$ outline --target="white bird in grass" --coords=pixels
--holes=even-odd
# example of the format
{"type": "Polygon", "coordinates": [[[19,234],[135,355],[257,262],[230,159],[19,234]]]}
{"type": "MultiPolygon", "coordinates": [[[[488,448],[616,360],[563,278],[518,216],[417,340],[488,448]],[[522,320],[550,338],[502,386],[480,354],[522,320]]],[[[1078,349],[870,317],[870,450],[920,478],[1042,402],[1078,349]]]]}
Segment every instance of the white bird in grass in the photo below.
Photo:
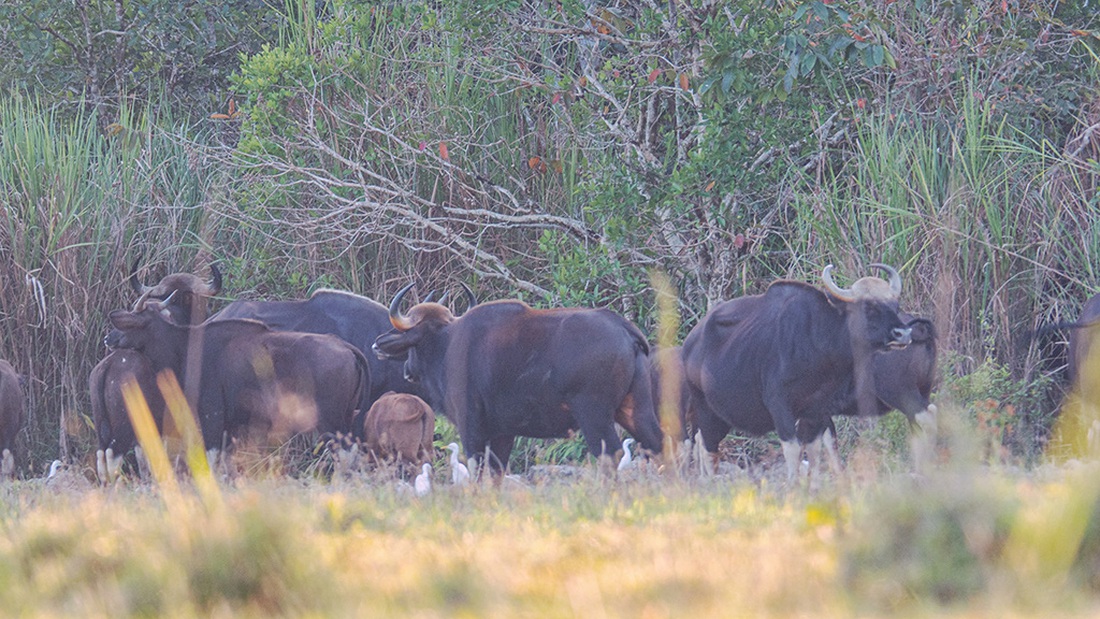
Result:
{"type": "Polygon", "coordinates": [[[470,476],[469,470],[467,466],[459,461],[459,446],[453,442],[447,445],[447,449],[451,452],[450,459],[450,464],[452,468],[452,480],[454,485],[464,485],[468,483],[470,476]]]}
{"type": "Polygon", "coordinates": [[[414,491],[417,497],[421,497],[427,495],[431,490],[431,480],[432,466],[429,462],[422,465],[422,472],[416,476],[414,483],[414,491]]]}
{"type": "Polygon", "coordinates": [[[630,449],[631,444],[635,443],[635,440],[631,438],[626,438],[623,442],[622,446],[624,453],[617,467],[618,471],[622,471],[634,466],[630,449]]]}

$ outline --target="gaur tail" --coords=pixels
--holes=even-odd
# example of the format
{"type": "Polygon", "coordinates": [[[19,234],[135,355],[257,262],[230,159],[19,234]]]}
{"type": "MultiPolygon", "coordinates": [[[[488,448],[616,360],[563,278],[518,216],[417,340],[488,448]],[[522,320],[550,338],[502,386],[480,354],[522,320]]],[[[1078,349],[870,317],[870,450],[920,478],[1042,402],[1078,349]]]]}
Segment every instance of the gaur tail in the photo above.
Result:
{"type": "Polygon", "coordinates": [[[650,352],[650,346],[645,336],[637,326],[632,322],[620,316],[619,317],[634,343],[636,349],[644,356],[648,356],[650,352]]]}
{"type": "Polygon", "coordinates": [[[352,424],[351,433],[354,438],[360,441],[365,441],[364,423],[369,409],[373,402],[370,366],[362,352],[357,347],[351,347],[355,354],[356,364],[359,371],[359,394],[358,407],[352,417],[352,424]]]}
{"type": "Polygon", "coordinates": [[[1100,320],[1094,321],[1065,321],[1043,325],[1028,333],[1026,339],[1030,340],[1055,331],[1059,331],[1077,329],[1087,328],[1100,325],[1100,320]]]}

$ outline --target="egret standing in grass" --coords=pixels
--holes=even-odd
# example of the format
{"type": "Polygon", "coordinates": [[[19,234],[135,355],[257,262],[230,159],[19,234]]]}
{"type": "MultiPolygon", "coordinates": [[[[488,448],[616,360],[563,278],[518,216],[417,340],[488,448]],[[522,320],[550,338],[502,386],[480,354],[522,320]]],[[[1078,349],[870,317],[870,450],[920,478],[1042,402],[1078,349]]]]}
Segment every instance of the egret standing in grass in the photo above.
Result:
{"type": "Polygon", "coordinates": [[[431,490],[431,480],[432,466],[429,462],[422,465],[422,472],[414,479],[414,491],[417,497],[421,497],[427,495],[431,490]]]}
{"type": "Polygon", "coordinates": [[[453,442],[447,445],[447,449],[451,452],[450,457],[450,463],[452,470],[452,480],[454,485],[464,485],[469,482],[470,475],[469,470],[466,465],[460,462],[458,454],[459,450],[458,444],[453,442]]]}
{"type": "Polygon", "coordinates": [[[623,471],[634,466],[634,464],[630,447],[636,441],[632,438],[627,438],[623,441],[622,446],[624,453],[618,465],[618,471],[623,471]]]}

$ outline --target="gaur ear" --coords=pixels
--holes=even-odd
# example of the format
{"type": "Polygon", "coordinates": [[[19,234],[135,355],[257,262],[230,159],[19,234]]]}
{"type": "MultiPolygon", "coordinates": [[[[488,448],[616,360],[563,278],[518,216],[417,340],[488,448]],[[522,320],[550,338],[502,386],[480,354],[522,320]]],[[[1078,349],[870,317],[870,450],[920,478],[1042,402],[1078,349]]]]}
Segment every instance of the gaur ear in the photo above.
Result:
{"type": "Polygon", "coordinates": [[[148,321],[147,317],[122,310],[113,310],[109,315],[109,322],[116,328],[123,331],[131,330],[139,328],[145,325],[148,321]]]}
{"type": "Polygon", "coordinates": [[[918,318],[910,322],[907,326],[911,328],[911,337],[914,342],[922,341],[926,341],[933,338],[933,328],[931,322],[925,319],[918,318]]]}
{"type": "Polygon", "coordinates": [[[409,331],[400,331],[395,329],[379,336],[375,341],[374,346],[380,349],[390,357],[395,358],[405,355],[409,349],[415,347],[419,342],[423,334],[423,330],[409,331]]]}

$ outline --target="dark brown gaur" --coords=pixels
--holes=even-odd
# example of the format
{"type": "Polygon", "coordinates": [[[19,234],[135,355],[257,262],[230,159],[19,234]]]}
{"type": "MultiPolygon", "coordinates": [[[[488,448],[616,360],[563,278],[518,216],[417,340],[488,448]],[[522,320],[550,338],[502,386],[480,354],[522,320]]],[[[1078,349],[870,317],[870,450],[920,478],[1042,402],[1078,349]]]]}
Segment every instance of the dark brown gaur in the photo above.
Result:
{"type": "MultiPolygon", "coordinates": [[[[458,317],[440,303],[420,303],[401,314],[401,302],[413,285],[408,285],[395,296],[388,309],[393,330],[378,337],[373,347],[379,357],[405,359],[405,377],[420,383],[429,405],[455,423],[466,453],[479,457],[491,452],[490,464],[497,474],[505,469],[516,435],[539,438],[562,437],[580,429],[593,456],[613,456],[621,442],[614,427],[617,421],[648,450],[658,454],[662,448],[662,436],[652,401],[647,342],[637,327],[611,310],[570,308],[538,310],[516,299],[477,304],[458,317]]],[[[473,303],[473,292],[466,289],[473,303]]]]}
{"type": "Polygon", "coordinates": [[[870,363],[874,352],[902,348],[911,342],[911,329],[898,317],[898,300],[901,290],[901,275],[890,266],[874,264],[889,274],[889,282],[872,276],[859,279],[849,288],[841,288],[833,281],[831,264],[821,274],[827,293],[802,282],[780,280],[771,284],[763,294],[745,296],[718,304],[691,330],[683,345],[683,363],[693,411],[707,451],[715,455],[719,443],[733,427],[755,435],[775,430],[782,444],[789,477],[794,478],[804,444],[811,441],[816,452],[817,440],[831,424],[829,417],[854,383],[858,406],[869,409],[875,404],[870,363]]]}
{"type": "Polygon", "coordinates": [[[133,312],[118,310],[110,313],[111,324],[118,330],[118,348],[138,350],[148,358],[155,372],[171,370],[179,379],[198,418],[207,450],[217,449],[238,439],[265,444],[305,431],[350,432],[355,410],[365,408],[370,381],[367,360],[356,348],[334,336],[296,332],[275,331],[254,320],[209,321],[193,327],[170,323],[161,311],[170,299],[146,303],[133,312]],[[188,363],[195,349],[202,351],[197,363],[188,363]]]}
{"type": "Polygon", "coordinates": [[[20,385],[20,376],[8,361],[0,359],[0,479],[11,479],[15,473],[15,462],[14,458],[17,434],[22,428],[24,421],[24,395],[20,385]]]}
{"type": "MultiPolygon", "coordinates": [[[[121,386],[125,380],[131,378],[136,381],[144,396],[158,428],[162,429],[164,401],[156,382],[151,363],[140,352],[128,350],[111,352],[95,366],[89,376],[89,390],[98,446],[96,457],[98,474],[101,481],[107,482],[118,477],[123,459],[137,444],[121,392],[121,386]]],[[[166,276],[155,286],[146,286],[138,280],[136,261],[128,278],[132,288],[140,296],[134,307],[144,306],[149,299],[164,301],[161,306],[168,319],[179,324],[198,324],[206,319],[207,297],[220,293],[223,278],[215,265],[211,264],[211,280],[207,282],[197,276],[186,273],[176,273],[166,276]]],[[[111,347],[110,334],[104,341],[111,347]]]]}

